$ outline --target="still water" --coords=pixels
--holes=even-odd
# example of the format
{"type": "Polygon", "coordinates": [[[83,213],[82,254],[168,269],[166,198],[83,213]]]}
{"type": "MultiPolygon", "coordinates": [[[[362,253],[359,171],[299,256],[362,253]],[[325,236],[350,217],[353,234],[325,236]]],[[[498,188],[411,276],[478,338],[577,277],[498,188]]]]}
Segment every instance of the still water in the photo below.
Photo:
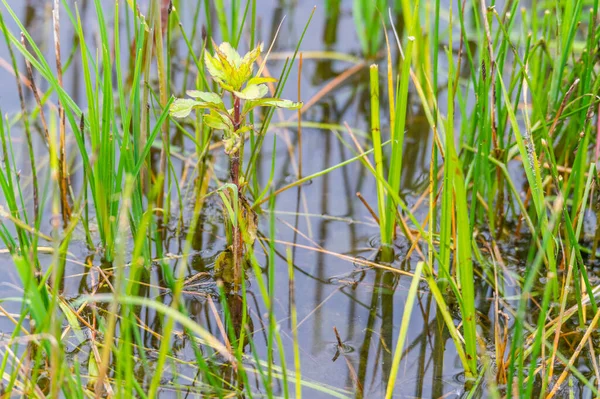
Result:
{"type": "MultiPolygon", "coordinates": [[[[378,246],[378,228],[355,193],[360,192],[370,205],[376,203],[375,181],[360,163],[354,163],[278,196],[276,206],[277,227],[276,316],[280,326],[288,364],[293,364],[292,338],[286,248],[292,248],[295,277],[299,340],[303,379],[333,389],[342,397],[358,397],[357,387],[361,386],[366,398],[382,398],[390,371],[392,354],[403,313],[410,277],[367,267],[352,258],[374,260],[378,246]],[[334,329],[339,331],[344,350],[339,352],[334,329]]],[[[302,99],[307,102],[342,74],[348,75],[303,114],[303,122],[342,125],[347,121],[366,148],[370,143],[359,133],[368,130],[369,115],[368,64],[378,62],[384,70],[384,60],[363,61],[351,11],[352,1],[343,1],[337,18],[329,17],[317,0],[317,8],[301,47],[304,57],[301,79],[302,99]],[[347,60],[326,59],[319,52],[326,51],[348,55],[347,60]]],[[[464,395],[462,368],[451,339],[438,328],[442,320],[436,317],[435,302],[423,284],[412,317],[395,393],[396,398],[451,398],[464,395]]],[[[191,317],[216,336],[220,336],[211,307],[217,291],[214,275],[215,259],[225,246],[220,202],[214,196],[206,203],[185,276],[193,280],[186,288],[185,301],[191,317]]],[[[315,4],[305,0],[291,1],[258,0],[258,36],[268,43],[283,20],[268,68],[277,77],[287,53],[293,51],[315,4]]],[[[415,95],[410,105],[402,183],[402,194],[409,206],[416,206],[417,217],[427,212],[427,199],[418,201],[427,188],[432,134],[415,95]]],[[[307,176],[355,156],[353,149],[344,145],[332,130],[302,127],[302,174],[307,176]]],[[[265,143],[272,143],[272,134],[277,134],[275,187],[281,187],[296,179],[298,172],[298,133],[294,113],[275,113],[274,127],[265,143]]],[[[88,265],[101,266],[100,260],[85,245],[81,231],[69,251],[63,295],[70,300],[93,291],[99,277],[88,265]]],[[[49,59],[53,59],[51,2],[42,0],[7,0],[10,5],[49,59]]],[[[0,46],[0,109],[10,118],[20,111],[6,46],[3,42],[0,46]]],[[[249,283],[250,311],[258,353],[263,360],[267,358],[267,338],[261,327],[268,322],[255,281],[251,277],[249,283]]],[[[1,294],[3,298],[20,297],[19,281],[9,256],[0,252],[1,294]]],[[[65,78],[65,88],[84,110],[85,100],[78,49],[74,51],[74,62],[65,78]]],[[[392,266],[408,271],[415,268],[418,257],[414,254],[407,256],[409,243],[401,237],[396,242],[396,258],[392,266]]],[[[170,227],[165,249],[174,268],[180,260],[184,234],[177,235],[175,225],[170,227]]],[[[68,336],[68,347],[72,361],[85,365],[91,349],[85,339],[68,336]]],[[[154,268],[148,276],[147,296],[170,303],[169,293],[162,288],[159,268],[154,268]]],[[[78,5],[91,39],[97,34],[95,11],[91,1],[79,1],[78,5]]],[[[64,13],[61,30],[63,58],[72,53],[74,31],[64,13]]],[[[196,0],[182,1],[179,11],[186,31],[191,31],[196,0]]],[[[263,183],[269,178],[272,146],[266,144],[257,168],[263,183]]],[[[12,134],[16,154],[23,155],[22,170],[27,171],[27,146],[16,126],[12,134]]],[[[477,296],[478,308],[483,315],[489,314],[491,305],[489,288],[481,283],[477,296]]],[[[184,65],[188,54],[180,36],[174,39],[172,53],[177,65],[184,65]]],[[[175,357],[193,362],[194,355],[187,341],[175,342],[175,357]]],[[[161,331],[160,320],[150,309],[141,313],[142,321],[153,330],[161,331]]],[[[217,175],[223,179],[227,177],[225,156],[217,149],[215,156],[217,175]]],[[[151,358],[161,342],[148,333],[143,339],[151,358]]],[[[296,77],[290,79],[282,97],[295,99],[297,95],[296,77]]],[[[306,398],[324,398],[332,396],[318,390],[306,389],[306,398]]],[[[39,170],[48,168],[48,160],[43,148],[39,147],[39,170]]],[[[0,331],[10,335],[14,324],[0,317],[0,331]]],[[[177,372],[193,381],[194,369],[180,365],[177,372]]],[[[180,138],[174,142],[188,152],[194,151],[193,145],[180,138]]],[[[261,231],[268,235],[268,212],[261,216],[261,231]]],[[[193,204],[191,199],[184,206],[184,214],[190,216],[193,204]]],[[[173,79],[181,87],[181,73],[175,69],[173,79]]],[[[174,397],[172,390],[164,389],[160,397],[174,397]]],[[[346,141],[351,138],[343,128],[338,132],[346,141]]],[[[186,169],[182,160],[176,167],[180,174],[186,169]]],[[[41,229],[50,230],[50,212],[48,208],[48,221],[41,229]]],[[[5,307],[16,314],[18,306],[9,304],[5,307]]],[[[139,381],[151,379],[140,370],[139,381]]],[[[50,256],[41,254],[42,262],[50,262],[50,256]]],[[[19,29],[9,17],[12,32],[19,29]]],[[[23,60],[17,57],[18,67],[24,70],[23,60]]],[[[491,331],[483,331],[484,338],[492,338],[491,331]]],[[[43,82],[39,82],[41,91],[49,89],[43,82]]],[[[26,93],[28,103],[33,104],[32,95],[26,93]]],[[[257,377],[255,391],[262,391],[257,377]]],[[[72,166],[76,171],[80,166],[75,159],[72,166]]],[[[108,11],[113,1],[104,0],[108,11]]],[[[247,47],[248,38],[242,37],[242,44],[247,47]]],[[[163,384],[168,387],[168,373],[163,384]]],[[[140,9],[147,6],[140,0],[140,9]]]]}

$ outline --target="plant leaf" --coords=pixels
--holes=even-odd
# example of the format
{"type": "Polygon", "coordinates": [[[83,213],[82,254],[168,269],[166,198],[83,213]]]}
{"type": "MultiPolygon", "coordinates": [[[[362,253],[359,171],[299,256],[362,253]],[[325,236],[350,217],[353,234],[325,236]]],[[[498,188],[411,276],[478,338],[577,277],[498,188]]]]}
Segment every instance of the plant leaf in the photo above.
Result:
{"type": "Polygon", "coordinates": [[[234,87],[224,82],[220,82],[220,81],[218,82],[221,87],[222,88],[226,91],[233,92],[235,91],[234,87]]]}
{"type": "Polygon", "coordinates": [[[78,320],[76,316],[75,317],[75,312],[67,303],[59,302],[59,307],[60,307],[76,337],[79,342],[84,342],[86,339],[84,334],[81,328],[78,320]]]}
{"type": "Polygon", "coordinates": [[[93,350],[90,350],[88,361],[88,377],[87,386],[90,388],[94,387],[97,381],[97,380],[99,373],[99,369],[95,354],[93,350]]]}
{"type": "Polygon", "coordinates": [[[216,58],[212,56],[208,50],[205,50],[205,64],[208,70],[210,75],[218,82],[223,82],[226,78],[226,74],[223,66],[221,62],[216,58]]]}
{"type": "Polygon", "coordinates": [[[191,97],[197,98],[206,104],[210,104],[210,108],[226,112],[226,108],[221,97],[217,93],[206,92],[194,90],[188,90],[186,93],[191,97]]]}
{"type": "Polygon", "coordinates": [[[227,42],[223,42],[218,48],[218,55],[224,55],[225,59],[235,68],[239,68],[242,62],[242,58],[238,53],[231,45],[231,44],[227,42]]]}
{"type": "Polygon", "coordinates": [[[222,104],[223,102],[221,98],[218,94],[209,92],[205,92],[196,90],[189,90],[185,92],[188,96],[200,99],[202,101],[207,103],[218,104],[222,104]]]}
{"type": "Polygon", "coordinates": [[[233,282],[235,273],[234,270],[234,261],[232,252],[229,250],[225,250],[219,254],[215,262],[214,268],[214,272],[216,277],[222,279],[224,282],[229,283],[233,282]]]}
{"type": "Polygon", "coordinates": [[[242,195],[241,199],[242,211],[239,216],[240,218],[239,225],[241,226],[241,230],[243,239],[246,244],[252,246],[257,238],[258,226],[258,216],[246,199],[242,195]]]}
{"type": "Polygon", "coordinates": [[[268,92],[268,87],[263,84],[258,85],[250,85],[245,87],[241,92],[235,91],[234,94],[238,97],[245,100],[256,100],[261,98],[265,96],[268,92]]]}
{"type": "Polygon", "coordinates": [[[215,46],[215,56],[212,55],[205,49],[205,60],[206,66],[210,74],[224,89],[232,92],[239,91],[242,87],[252,76],[253,70],[253,66],[262,51],[262,43],[255,48],[247,53],[242,59],[237,51],[228,43],[224,42],[218,47],[215,46]]]}
{"type": "Polygon", "coordinates": [[[247,114],[252,109],[260,106],[267,107],[274,107],[288,109],[293,110],[300,109],[304,103],[300,102],[294,102],[290,100],[285,100],[273,98],[263,98],[261,99],[248,101],[244,104],[243,115],[247,114]]]}
{"type": "Polygon", "coordinates": [[[203,103],[190,99],[181,99],[177,98],[171,105],[169,111],[172,117],[179,118],[183,118],[187,117],[196,106],[204,104],[203,103]]]}
{"type": "Polygon", "coordinates": [[[235,134],[240,135],[251,130],[252,130],[253,126],[251,125],[245,125],[241,127],[236,131],[235,130],[235,134]]]}
{"type": "Polygon", "coordinates": [[[245,83],[251,78],[253,71],[252,64],[248,64],[242,63],[235,73],[230,82],[233,87],[238,91],[242,86],[245,83]]]}
{"type": "Polygon", "coordinates": [[[225,130],[227,129],[227,125],[219,118],[208,115],[206,115],[203,120],[206,125],[213,129],[218,130],[225,130]]]}
{"type": "Polygon", "coordinates": [[[272,77],[253,77],[255,78],[251,78],[247,83],[247,85],[256,85],[260,84],[265,83],[277,82],[277,79],[272,77]]]}
{"type": "Polygon", "coordinates": [[[220,70],[223,76],[221,80],[231,85],[238,91],[247,78],[243,81],[239,82],[239,73],[240,67],[236,64],[237,60],[236,56],[231,53],[233,52],[237,54],[229,44],[224,47],[222,43],[221,47],[216,47],[216,55],[220,64],[220,70]],[[220,48],[223,47],[223,50],[220,48]],[[226,52],[222,51],[225,50],[226,52]]]}
{"type": "Polygon", "coordinates": [[[262,43],[259,43],[256,47],[244,55],[243,59],[242,60],[242,64],[245,64],[251,67],[253,63],[257,60],[261,53],[263,49],[263,47],[262,43]]]}
{"type": "Polygon", "coordinates": [[[230,119],[226,116],[218,112],[211,110],[210,114],[204,116],[204,122],[210,127],[217,130],[224,130],[227,132],[233,131],[233,124],[230,119]]]}
{"type": "Polygon", "coordinates": [[[238,79],[236,83],[240,84],[239,86],[233,85],[238,89],[252,77],[253,70],[253,66],[256,61],[260,55],[263,47],[261,43],[253,49],[245,54],[238,68],[236,78],[238,79]]]}

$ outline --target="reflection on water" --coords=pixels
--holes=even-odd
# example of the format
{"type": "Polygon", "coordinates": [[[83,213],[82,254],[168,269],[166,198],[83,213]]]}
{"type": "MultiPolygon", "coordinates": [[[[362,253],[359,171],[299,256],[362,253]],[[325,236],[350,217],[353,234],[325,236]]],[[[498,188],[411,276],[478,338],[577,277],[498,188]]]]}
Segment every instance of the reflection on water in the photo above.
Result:
{"type": "MultiPolygon", "coordinates": [[[[296,279],[296,303],[303,378],[346,390],[349,397],[361,398],[382,397],[389,377],[393,352],[410,279],[386,271],[374,270],[308,247],[374,260],[378,255],[372,243],[378,232],[368,211],[354,195],[360,191],[370,205],[376,203],[375,181],[360,164],[354,163],[279,196],[277,202],[277,238],[282,244],[277,245],[275,314],[280,323],[288,363],[293,363],[289,286],[285,249],[291,246],[296,279]],[[334,328],[339,332],[345,350],[339,351],[334,328]]],[[[396,397],[459,397],[462,388],[460,363],[440,317],[436,314],[433,298],[423,286],[413,313],[396,389],[396,397]]],[[[184,297],[187,310],[193,319],[217,336],[221,336],[217,317],[221,308],[214,273],[216,258],[225,245],[221,209],[216,199],[208,199],[193,238],[193,252],[187,266],[184,297]]],[[[302,116],[308,122],[348,124],[357,131],[368,131],[369,97],[366,62],[302,116]]],[[[411,205],[427,187],[432,135],[416,94],[409,108],[402,179],[402,194],[411,205]]],[[[316,14],[302,46],[303,51],[334,51],[361,56],[350,11],[351,1],[344,1],[316,14]]],[[[285,15],[285,21],[273,52],[293,51],[313,6],[304,1],[291,2],[259,0],[259,31],[263,40],[272,38],[285,15]]],[[[84,244],[84,237],[78,237],[72,248],[61,290],[66,298],[72,299],[81,294],[109,292],[113,277],[109,265],[103,267],[99,257],[89,253],[84,244]]],[[[303,128],[302,151],[302,174],[307,175],[322,170],[354,156],[355,149],[346,131],[340,131],[341,139],[329,130],[303,128]]],[[[307,57],[304,62],[301,91],[305,102],[334,79],[355,67],[349,62],[307,57]]],[[[49,21],[50,1],[9,0],[35,41],[48,53],[52,50],[49,21]]],[[[297,129],[277,129],[275,185],[279,187],[296,178],[298,172],[297,129]]],[[[248,309],[257,352],[263,360],[269,357],[264,326],[268,323],[257,286],[251,276],[248,285],[248,309]]],[[[138,321],[146,327],[141,338],[149,353],[133,355],[154,359],[160,344],[161,320],[151,308],[133,308],[138,321]]],[[[138,294],[170,303],[172,299],[165,286],[163,270],[158,263],[149,271],[143,271],[138,294]]],[[[180,263],[185,230],[178,235],[176,226],[164,226],[166,266],[175,271],[180,263]]],[[[75,54],[66,83],[67,90],[83,108],[84,97],[80,73],[82,66],[75,54]]],[[[12,91],[13,78],[6,65],[0,74],[9,87],[0,94],[0,106],[5,113],[19,112],[12,91]]],[[[0,253],[5,297],[18,296],[17,280],[8,257],[0,253]]],[[[85,364],[90,353],[89,336],[70,339],[73,360],[85,364]]],[[[416,256],[406,257],[407,246],[399,238],[393,266],[409,271],[416,265],[416,256]]],[[[183,360],[193,361],[195,347],[182,335],[175,338],[174,355],[183,360]]],[[[266,144],[256,171],[263,184],[270,174],[271,147],[266,144]]],[[[65,16],[62,33],[64,54],[70,54],[75,35],[65,16]]],[[[243,304],[238,296],[229,296],[227,300],[236,326],[243,304]]],[[[90,20],[91,35],[95,16],[89,1],[78,2],[82,18],[90,20]]],[[[479,284],[479,311],[485,315],[489,309],[487,286],[479,284]]],[[[173,134],[172,145],[192,152],[196,149],[181,134],[173,134]]],[[[185,65],[187,56],[183,47],[175,46],[172,55],[175,65],[185,65]]],[[[89,319],[106,318],[107,305],[98,304],[89,319]]],[[[147,382],[153,377],[143,366],[135,369],[140,382],[147,382]]],[[[14,145],[25,155],[25,146],[16,128],[13,132],[14,145]]],[[[215,154],[217,173],[225,177],[223,154],[215,154]]],[[[295,98],[295,83],[291,79],[282,97],[295,98]]],[[[184,28],[190,28],[193,12],[182,12],[184,28]]],[[[193,369],[178,365],[177,372],[194,379],[193,369]]],[[[268,66],[276,77],[283,62],[274,60],[268,66]]],[[[0,326],[5,333],[11,331],[12,324],[2,320],[0,326]]],[[[359,143],[365,148],[370,147],[370,139],[358,136],[359,143]]],[[[195,9],[195,2],[183,0],[181,8],[195,9]]],[[[174,167],[181,176],[187,168],[181,161],[174,167]]],[[[181,71],[175,68],[173,79],[181,86],[181,71]]],[[[224,379],[234,379],[233,371],[224,369],[224,379]]],[[[6,47],[1,46],[0,57],[7,61],[6,47]]],[[[329,397],[311,390],[311,398],[329,397]]],[[[186,215],[191,214],[191,204],[184,204],[186,215]]],[[[262,391],[258,378],[250,382],[262,391]]],[[[48,263],[50,258],[42,254],[41,261],[48,263]]],[[[259,251],[261,265],[267,263],[259,251]]],[[[28,90],[27,99],[31,104],[33,100],[28,90]]],[[[19,60],[19,68],[24,69],[23,60],[19,60]]]]}
{"type": "MultiPolygon", "coordinates": [[[[305,249],[296,245],[326,248],[330,251],[373,259],[377,253],[370,243],[377,231],[368,213],[354,194],[360,191],[369,203],[375,202],[375,184],[360,165],[353,164],[322,177],[311,184],[282,194],[277,201],[278,239],[293,247],[293,261],[296,272],[296,304],[299,322],[298,329],[304,378],[348,390],[349,394],[358,398],[381,397],[390,372],[394,340],[398,333],[407,282],[392,273],[372,270],[329,255],[324,252],[305,249]],[[339,332],[345,349],[335,356],[336,340],[334,326],[339,332]]],[[[193,240],[193,253],[187,267],[185,290],[186,308],[193,319],[219,337],[217,315],[220,308],[217,286],[213,278],[216,258],[225,245],[219,203],[208,200],[193,240]]],[[[455,354],[450,350],[446,356],[433,350],[444,346],[448,338],[434,335],[436,320],[428,311],[413,318],[405,358],[408,366],[399,373],[398,395],[439,396],[461,385],[451,382],[461,367],[454,367],[455,354]]],[[[352,128],[364,131],[368,128],[369,99],[367,67],[358,70],[303,115],[305,121],[328,123],[349,123],[352,128]]],[[[338,51],[360,55],[360,47],[355,39],[349,5],[344,2],[324,13],[317,13],[302,45],[305,51],[338,51]]],[[[312,8],[304,2],[267,2],[259,9],[262,38],[273,37],[284,15],[286,19],[273,51],[290,51],[296,43],[312,8]]],[[[82,244],[69,263],[61,290],[67,298],[76,298],[79,294],[110,292],[113,276],[109,265],[103,266],[97,256],[87,253],[82,244]]],[[[403,195],[419,195],[428,160],[430,133],[421,110],[415,109],[407,136],[406,166],[403,177],[403,195]]],[[[324,169],[354,155],[354,150],[343,143],[331,131],[303,128],[302,168],[305,175],[324,169]]],[[[301,88],[304,99],[309,99],[331,80],[354,66],[346,62],[319,59],[311,60],[309,56],[304,65],[301,88]]],[[[48,52],[53,48],[48,36],[49,2],[13,1],[13,5],[36,42],[48,52]]],[[[280,138],[275,149],[278,168],[274,181],[280,187],[296,177],[299,159],[285,147],[298,145],[297,131],[277,131],[280,138]]],[[[251,278],[248,289],[248,307],[257,353],[265,360],[268,356],[264,326],[267,322],[257,288],[251,278]]],[[[162,319],[147,307],[134,308],[137,319],[147,327],[141,337],[149,359],[154,358],[160,345],[156,332],[162,332],[162,319]]],[[[276,283],[278,294],[275,308],[277,320],[289,320],[290,303],[284,244],[278,248],[276,283]]],[[[158,264],[151,271],[143,271],[138,294],[171,303],[161,268],[158,264]]],[[[165,254],[172,257],[167,264],[177,270],[185,236],[166,226],[165,254]]],[[[72,62],[67,88],[78,103],[84,99],[79,74],[81,67],[77,53],[72,62]]],[[[73,358],[84,364],[91,352],[88,337],[79,342],[72,338],[73,358]]],[[[174,343],[174,354],[183,359],[194,359],[194,347],[182,337],[174,343]]],[[[266,147],[257,169],[260,177],[265,182],[270,172],[271,149],[266,147]]],[[[65,21],[62,34],[64,51],[69,51],[74,39],[73,32],[65,21]]],[[[242,305],[239,296],[229,296],[227,300],[236,324],[242,323],[234,317],[242,305]]],[[[86,317],[92,320],[106,316],[107,304],[102,304],[86,317]]],[[[3,95],[1,105],[6,112],[16,112],[11,96],[3,95]]],[[[395,266],[410,270],[413,262],[399,253],[395,266]]],[[[286,349],[291,346],[290,324],[281,322],[286,349]]],[[[81,2],[81,18],[95,19],[87,2],[81,2]]],[[[172,56],[177,64],[183,64],[187,55],[176,46],[172,56]]],[[[179,147],[191,145],[178,133],[172,137],[172,145],[179,147]]],[[[141,366],[135,370],[140,381],[148,381],[152,376],[141,366]]],[[[425,292],[420,299],[423,309],[431,309],[431,298],[425,292]]],[[[294,98],[294,84],[289,84],[283,96],[294,98]]],[[[278,61],[268,64],[275,76],[282,64],[278,61]]],[[[370,146],[368,138],[359,137],[362,147],[370,146]]],[[[287,349],[288,362],[293,363],[292,351],[287,349]]],[[[191,371],[179,366],[178,372],[186,374],[191,371]]],[[[183,174],[184,164],[179,164],[176,169],[183,174]]],[[[221,165],[222,156],[217,154],[217,166],[221,165]]],[[[350,139],[342,132],[344,140],[350,139]]]]}

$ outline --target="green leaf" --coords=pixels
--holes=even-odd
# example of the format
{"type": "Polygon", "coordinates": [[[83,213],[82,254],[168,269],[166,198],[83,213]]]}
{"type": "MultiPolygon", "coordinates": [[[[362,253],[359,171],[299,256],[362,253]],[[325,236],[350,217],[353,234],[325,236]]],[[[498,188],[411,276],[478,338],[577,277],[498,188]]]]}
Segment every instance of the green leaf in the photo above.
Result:
{"type": "Polygon", "coordinates": [[[189,90],[185,93],[191,97],[198,98],[203,102],[214,106],[209,108],[226,111],[226,108],[221,97],[217,93],[206,92],[194,90],[189,90]]]}
{"type": "Polygon", "coordinates": [[[227,283],[232,283],[234,280],[235,271],[233,253],[229,250],[225,250],[219,254],[215,262],[214,268],[214,272],[216,277],[221,279],[227,283]]]}
{"type": "Polygon", "coordinates": [[[243,59],[242,60],[242,64],[247,65],[251,67],[253,63],[257,60],[260,55],[262,51],[263,47],[262,43],[259,43],[256,47],[244,55],[243,59]]]}
{"type": "Polygon", "coordinates": [[[235,134],[240,135],[251,130],[252,130],[253,126],[251,125],[245,125],[239,128],[239,129],[235,131],[235,134]]]}
{"type": "MultiPolygon", "coordinates": [[[[242,58],[236,50],[228,43],[224,41],[218,48],[215,44],[215,56],[212,55],[205,49],[205,62],[208,70],[213,79],[221,85],[226,90],[231,92],[240,91],[242,87],[248,80],[252,78],[254,64],[260,55],[262,48],[261,44],[249,52],[242,58]]],[[[251,85],[257,85],[263,82],[272,82],[271,78],[257,78],[259,79],[251,85]]]]}
{"type": "Polygon", "coordinates": [[[224,130],[228,132],[233,131],[233,124],[230,119],[226,116],[213,110],[211,110],[210,114],[204,116],[204,122],[210,127],[217,130],[224,130]]]}
{"type": "Polygon", "coordinates": [[[277,82],[277,79],[272,77],[253,77],[255,78],[251,78],[247,83],[248,87],[250,85],[258,85],[264,83],[270,83],[277,82]]]}
{"type": "Polygon", "coordinates": [[[238,91],[243,85],[245,83],[251,78],[253,71],[252,64],[245,64],[243,63],[236,71],[234,75],[232,75],[230,82],[233,87],[238,91]]]}
{"type": "Polygon", "coordinates": [[[205,116],[203,120],[206,125],[213,129],[218,130],[225,130],[228,128],[226,124],[222,122],[223,121],[219,118],[208,115],[206,116],[205,116]]]}
{"type": "Polygon", "coordinates": [[[224,89],[226,91],[233,92],[235,91],[234,87],[226,83],[222,82],[218,82],[222,89],[224,89]]]}
{"type": "Polygon", "coordinates": [[[218,95],[211,93],[197,92],[192,94],[196,95],[200,93],[204,99],[211,100],[207,102],[190,99],[176,99],[170,107],[169,111],[172,117],[179,118],[184,118],[188,116],[194,108],[200,108],[207,109],[223,114],[224,119],[228,119],[227,115],[228,112],[224,104],[218,95]]]}
{"type": "Polygon", "coordinates": [[[185,92],[188,96],[200,99],[202,101],[208,103],[218,104],[222,104],[223,102],[220,96],[217,94],[209,92],[205,92],[196,90],[189,90],[185,92]]]}
{"type": "Polygon", "coordinates": [[[294,110],[300,109],[304,103],[300,102],[295,102],[290,100],[286,100],[273,98],[262,99],[257,101],[259,106],[267,106],[287,109],[294,110]]]}
{"type": "Polygon", "coordinates": [[[239,86],[235,83],[237,80],[238,72],[239,68],[236,64],[235,56],[231,55],[231,54],[227,46],[223,48],[229,53],[222,52],[221,48],[217,47],[215,54],[218,59],[214,59],[220,64],[219,69],[223,75],[223,80],[238,89],[241,87],[241,83],[239,86]],[[230,60],[230,57],[234,57],[234,58],[230,60]]]}
{"type": "Polygon", "coordinates": [[[169,111],[172,117],[179,118],[183,118],[187,117],[196,106],[204,104],[195,100],[187,99],[176,99],[171,105],[169,111]]]}
{"type": "Polygon", "coordinates": [[[87,386],[90,388],[94,387],[96,384],[99,373],[99,369],[97,361],[93,350],[90,350],[88,361],[88,377],[87,386]]]}
{"type": "Polygon", "coordinates": [[[246,53],[238,66],[237,71],[235,78],[235,82],[231,82],[232,84],[237,90],[252,77],[253,70],[253,66],[256,61],[260,55],[263,48],[262,44],[260,44],[247,53],[246,53]]]}
{"type": "Polygon", "coordinates": [[[249,203],[242,195],[241,200],[242,209],[239,216],[240,218],[239,225],[241,226],[241,230],[243,239],[246,244],[252,246],[257,238],[258,228],[258,216],[249,203]]]}
{"type": "Polygon", "coordinates": [[[290,100],[284,100],[273,98],[264,98],[262,99],[248,101],[244,104],[243,115],[247,114],[251,110],[257,107],[274,107],[288,109],[293,110],[300,109],[304,103],[300,102],[294,102],[290,100]]]}
{"type": "Polygon", "coordinates": [[[220,54],[224,55],[226,60],[235,68],[239,68],[242,62],[242,58],[234,48],[227,42],[223,42],[218,48],[220,54]]]}
{"type": "Polygon", "coordinates": [[[216,58],[212,56],[208,50],[205,50],[205,63],[210,75],[218,82],[222,82],[222,81],[226,80],[227,76],[225,72],[224,68],[221,62],[216,58]]]}
{"type": "Polygon", "coordinates": [[[235,91],[234,94],[238,97],[245,100],[256,100],[261,98],[265,96],[268,92],[268,87],[263,84],[258,85],[250,85],[245,87],[241,92],[235,91]]]}
{"type": "Polygon", "coordinates": [[[76,337],[79,342],[84,342],[86,339],[84,334],[80,326],[79,321],[75,315],[75,312],[67,303],[59,302],[59,306],[63,312],[70,326],[76,337]]]}

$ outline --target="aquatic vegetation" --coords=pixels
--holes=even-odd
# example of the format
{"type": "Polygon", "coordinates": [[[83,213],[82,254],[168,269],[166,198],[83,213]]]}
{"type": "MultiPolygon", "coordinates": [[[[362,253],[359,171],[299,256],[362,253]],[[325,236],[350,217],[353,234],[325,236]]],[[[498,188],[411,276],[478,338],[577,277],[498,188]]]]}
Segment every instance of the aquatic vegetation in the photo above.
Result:
{"type": "Polygon", "coordinates": [[[233,279],[238,285],[243,252],[243,242],[252,245],[256,236],[256,222],[251,210],[246,204],[243,193],[245,182],[240,180],[240,166],[243,162],[243,152],[239,150],[246,139],[245,134],[254,128],[247,121],[247,117],[256,107],[267,107],[291,109],[299,109],[303,103],[266,97],[269,91],[267,83],[277,82],[276,78],[260,76],[267,59],[266,57],[254,77],[253,68],[262,51],[262,43],[241,57],[229,43],[225,42],[218,46],[214,45],[215,57],[205,50],[204,58],[208,72],[224,92],[228,92],[232,96],[233,108],[227,109],[221,96],[216,93],[188,89],[187,94],[194,99],[177,99],[171,104],[170,113],[175,118],[185,118],[195,109],[205,109],[210,112],[202,117],[201,121],[209,127],[223,132],[224,151],[230,156],[230,171],[231,183],[235,186],[236,192],[232,201],[236,210],[231,217],[233,230],[232,236],[234,273],[233,279]],[[239,226],[245,222],[247,227],[243,232],[239,226]],[[237,210],[246,210],[243,213],[237,210]]]}
{"type": "Polygon", "coordinates": [[[374,56],[380,51],[383,38],[381,26],[381,18],[380,13],[386,11],[386,0],[353,0],[353,17],[357,33],[361,46],[364,55],[370,57],[374,56]]]}
{"type": "Polygon", "coordinates": [[[2,269],[0,308],[0,395],[40,398],[135,397],[371,398],[416,397],[514,398],[599,397],[600,367],[598,363],[600,219],[598,186],[600,61],[598,0],[572,1],[326,0],[315,9],[306,2],[280,2],[277,8],[258,0],[73,2],[0,0],[0,70],[4,84],[0,97],[0,265],[2,269]]]}

